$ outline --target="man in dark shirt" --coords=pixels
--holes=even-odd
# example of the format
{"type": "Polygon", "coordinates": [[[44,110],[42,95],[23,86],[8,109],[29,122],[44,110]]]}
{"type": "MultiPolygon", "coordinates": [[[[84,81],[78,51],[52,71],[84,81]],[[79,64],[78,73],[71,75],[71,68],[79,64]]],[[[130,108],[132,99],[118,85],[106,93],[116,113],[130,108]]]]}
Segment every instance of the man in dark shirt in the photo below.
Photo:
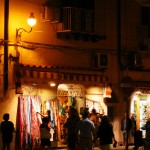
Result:
{"type": "Polygon", "coordinates": [[[5,121],[1,122],[2,139],[3,144],[2,149],[3,150],[5,150],[7,147],[7,150],[10,150],[10,143],[11,143],[13,138],[14,124],[10,121],[9,120],[9,113],[8,115],[7,113],[3,115],[3,120],[5,121]]]}
{"type": "Polygon", "coordinates": [[[108,116],[104,115],[101,120],[100,126],[98,127],[97,138],[99,138],[100,144],[100,146],[101,150],[105,150],[112,149],[113,143],[114,140],[115,142],[115,135],[114,137],[113,127],[108,116]]]}
{"type": "Polygon", "coordinates": [[[121,128],[123,135],[123,145],[126,145],[128,141],[131,129],[132,129],[133,125],[132,121],[129,117],[129,114],[127,113],[125,113],[125,115],[121,122],[121,128]]]}
{"type": "Polygon", "coordinates": [[[81,150],[87,150],[85,149],[92,150],[93,148],[93,142],[95,139],[95,127],[93,122],[88,118],[89,116],[89,112],[88,108],[85,108],[83,113],[82,116],[83,117],[82,120],[81,119],[77,125],[76,130],[76,135],[80,134],[79,135],[80,143],[81,150]]]}

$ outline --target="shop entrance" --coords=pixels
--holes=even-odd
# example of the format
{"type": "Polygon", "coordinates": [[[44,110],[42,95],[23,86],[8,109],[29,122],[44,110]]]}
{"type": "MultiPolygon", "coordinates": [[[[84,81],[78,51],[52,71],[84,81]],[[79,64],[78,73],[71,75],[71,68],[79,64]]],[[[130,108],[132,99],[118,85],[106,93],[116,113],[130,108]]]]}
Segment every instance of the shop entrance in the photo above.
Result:
{"type": "Polygon", "coordinates": [[[104,102],[105,87],[99,86],[92,86],[94,87],[90,87],[86,89],[86,107],[90,108],[89,109],[90,112],[92,109],[95,109],[97,113],[101,114],[102,115],[107,114],[107,107],[105,103],[104,102]]]}
{"type": "Polygon", "coordinates": [[[62,144],[66,143],[66,132],[63,126],[68,116],[68,113],[69,107],[75,107],[78,111],[79,113],[81,107],[85,107],[85,90],[84,86],[83,86],[79,84],[60,84],[57,89],[57,97],[59,102],[59,106],[58,127],[58,139],[62,144]]]}
{"type": "Polygon", "coordinates": [[[134,116],[136,120],[136,128],[137,130],[141,130],[142,132],[142,137],[145,138],[146,134],[145,128],[144,128],[146,124],[147,120],[149,120],[150,118],[150,93],[140,92],[135,92],[132,94],[131,103],[131,114],[134,114],[134,116]]]}

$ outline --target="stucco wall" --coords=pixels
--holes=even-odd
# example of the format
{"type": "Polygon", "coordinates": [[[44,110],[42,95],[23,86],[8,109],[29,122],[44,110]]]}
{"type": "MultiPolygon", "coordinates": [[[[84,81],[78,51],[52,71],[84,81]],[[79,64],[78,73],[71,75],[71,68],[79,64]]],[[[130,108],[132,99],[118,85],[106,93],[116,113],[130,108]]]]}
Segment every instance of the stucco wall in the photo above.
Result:
{"type": "MultiPolygon", "coordinates": [[[[106,32],[106,40],[102,40],[96,43],[90,42],[78,41],[62,39],[57,39],[56,32],[56,24],[52,24],[46,21],[44,23],[41,19],[41,6],[24,0],[10,0],[9,13],[9,40],[8,44],[12,44],[10,45],[8,54],[12,54],[14,56],[19,56],[19,62],[24,64],[37,65],[37,66],[44,65],[59,65],[66,66],[89,67],[91,64],[91,54],[94,50],[98,50],[108,55],[108,69],[104,72],[96,72],[99,74],[108,76],[110,84],[112,82],[112,87],[117,94],[119,102],[114,108],[114,128],[116,135],[117,140],[122,140],[118,137],[120,137],[120,120],[124,114],[125,108],[125,104],[123,95],[120,90],[119,80],[124,76],[128,75],[132,77],[137,80],[149,80],[149,73],[142,73],[130,72],[123,71],[120,73],[118,72],[117,49],[117,29],[118,25],[117,18],[117,9],[116,0],[107,0],[103,1],[97,0],[95,6],[97,15],[96,18],[102,21],[103,28],[106,32]],[[23,32],[21,39],[23,41],[34,42],[29,45],[25,45],[33,50],[25,49],[22,47],[14,46],[16,43],[16,28],[24,28],[28,31],[30,28],[26,21],[31,11],[34,13],[37,20],[37,24],[33,27],[33,31],[31,33],[27,33],[23,32]],[[70,49],[64,47],[60,49],[56,48],[45,48],[41,46],[37,47],[36,43],[64,46],[70,46],[74,47],[74,50],[70,49]],[[83,48],[83,51],[77,48],[83,48]]],[[[129,50],[138,49],[139,34],[138,30],[140,19],[139,6],[137,2],[129,0],[123,0],[121,4],[121,48],[123,53],[129,50]]],[[[0,96],[0,122],[2,119],[2,115],[6,112],[10,113],[10,119],[15,123],[16,117],[17,103],[17,99],[18,95],[15,94],[14,83],[14,76],[13,72],[14,62],[9,62],[8,66],[9,80],[9,86],[8,91],[5,97],[0,96]]],[[[0,11],[1,16],[0,17],[0,39],[4,38],[3,33],[4,35],[4,0],[1,0],[0,11]]],[[[0,65],[0,91],[2,94],[3,86],[3,55],[0,56],[1,60],[0,65]]],[[[42,87],[46,95],[51,96],[50,91],[48,87],[42,87]]],[[[146,66],[148,66],[150,59],[148,59],[147,54],[144,55],[146,66]]],[[[4,50],[2,45],[0,45],[0,54],[4,54],[4,50]]],[[[46,99],[44,96],[42,100],[46,99]]],[[[82,69],[81,72],[85,72],[82,69]]]]}

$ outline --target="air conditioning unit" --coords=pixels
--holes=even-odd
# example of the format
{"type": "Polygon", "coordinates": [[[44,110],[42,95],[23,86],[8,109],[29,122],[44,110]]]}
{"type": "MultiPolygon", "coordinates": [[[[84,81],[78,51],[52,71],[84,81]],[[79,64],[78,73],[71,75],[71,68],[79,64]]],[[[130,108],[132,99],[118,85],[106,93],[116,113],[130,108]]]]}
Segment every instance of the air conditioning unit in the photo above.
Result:
{"type": "Polygon", "coordinates": [[[102,54],[98,52],[94,52],[96,53],[93,53],[92,58],[93,68],[96,68],[94,69],[99,68],[106,68],[108,64],[108,56],[106,54],[102,54]]]}
{"type": "Polygon", "coordinates": [[[136,0],[138,3],[148,6],[150,5],[150,1],[148,0],[136,0]]]}
{"type": "Polygon", "coordinates": [[[60,21],[60,8],[50,7],[45,6],[45,7],[42,8],[41,15],[41,20],[43,21],[58,22],[60,21]]]}
{"type": "Polygon", "coordinates": [[[142,57],[141,54],[129,53],[128,56],[128,66],[131,67],[142,67],[143,63],[142,57]]]}

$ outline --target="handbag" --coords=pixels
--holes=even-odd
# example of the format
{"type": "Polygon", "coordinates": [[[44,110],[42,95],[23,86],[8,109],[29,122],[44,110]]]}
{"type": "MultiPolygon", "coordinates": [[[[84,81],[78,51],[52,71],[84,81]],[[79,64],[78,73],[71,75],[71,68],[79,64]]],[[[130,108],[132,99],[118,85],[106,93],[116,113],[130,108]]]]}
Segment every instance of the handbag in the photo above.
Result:
{"type": "Polygon", "coordinates": [[[113,147],[117,147],[117,142],[118,141],[114,140],[113,145],[113,147]]]}

